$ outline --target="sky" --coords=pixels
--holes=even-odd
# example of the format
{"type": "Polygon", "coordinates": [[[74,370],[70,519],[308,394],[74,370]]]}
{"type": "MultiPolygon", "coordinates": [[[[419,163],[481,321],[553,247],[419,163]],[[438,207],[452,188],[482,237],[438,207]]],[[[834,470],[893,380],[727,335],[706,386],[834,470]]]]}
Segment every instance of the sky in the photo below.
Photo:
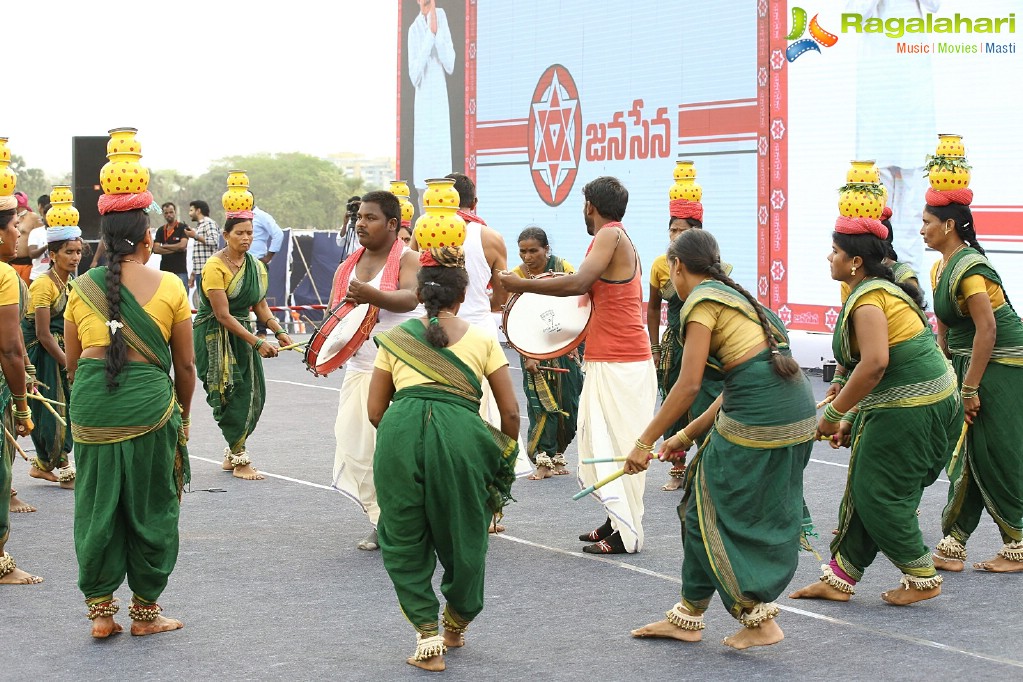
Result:
{"type": "Polygon", "coordinates": [[[145,165],[152,169],[174,169],[194,176],[205,172],[211,162],[230,155],[299,152],[320,156],[351,151],[372,156],[395,156],[397,1],[389,0],[196,1],[48,0],[16,2],[17,28],[7,41],[8,81],[20,96],[8,98],[0,119],[0,136],[8,136],[11,152],[25,158],[27,165],[57,176],[71,170],[71,137],[104,134],[113,127],[137,127],[145,165]]]}

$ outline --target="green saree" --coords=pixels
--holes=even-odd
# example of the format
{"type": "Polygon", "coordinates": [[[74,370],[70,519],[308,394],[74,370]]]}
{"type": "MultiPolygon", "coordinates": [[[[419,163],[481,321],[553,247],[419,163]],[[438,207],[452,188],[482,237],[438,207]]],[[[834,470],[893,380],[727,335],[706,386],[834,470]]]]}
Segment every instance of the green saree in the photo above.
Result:
{"type": "MultiPolygon", "coordinates": [[[[66,371],[42,346],[37,336],[34,312],[24,317],[21,324],[28,360],[36,367],[36,376],[41,385],[38,390],[42,396],[66,405],[52,407],[67,424],[61,427],[54,414],[39,401],[30,401],[30,407],[35,428],[30,436],[37,454],[33,465],[45,472],[68,465],[68,454],[72,448],[71,422],[67,417],[67,399],[70,392],[66,371]]],[[[67,290],[62,290],[58,298],[50,305],[50,316],[49,331],[62,350],[64,346],[64,321],[63,316],[67,301],[67,290]]],[[[52,277],[48,274],[43,277],[52,277]]]]}
{"type": "MultiPolygon", "coordinates": [[[[539,464],[549,466],[564,464],[563,454],[574,438],[576,432],[579,401],[584,375],[579,358],[583,352],[581,347],[572,353],[542,362],[544,366],[567,370],[566,374],[559,372],[533,374],[525,370],[525,357],[520,357],[529,423],[527,453],[532,463],[537,464],[537,455],[541,456],[539,464]],[[560,461],[556,461],[560,454],[560,461]]],[[[565,261],[551,254],[546,264],[545,272],[567,272],[565,261]]],[[[520,266],[514,270],[521,278],[525,270],[520,266]]]]}
{"type": "MultiPolygon", "coordinates": [[[[940,584],[929,549],[924,542],[916,515],[924,489],[934,482],[949,459],[961,436],[964,418],[954,374],[939,349],[923,311],[896,285],[883,280],[865,279],[849,294],[837,321],[832,347],[837,362],[853,371],[860,359],[852,354],[851,345],[855,332],[850,315],[859,297],[878,289],[909,304],[925,328],[912,338],[889,347],[889,362],[880,383],[858,404],[851,431],[852,448],[845,492],[840,507],[838,532],[830,546],[835,563],[852,579],[858,582],[879,551],[904,573],[904,584],[925,590],[940,584]]],[[[832,576],[826,571],[825,581],[837,587],[832,576]]]]}
{"type": "MultiPolygon", "coordinates": [[[[795,573],[804,532],[803,470],[810,457],[816,423],[814,401],[808,380],[801,373],[793,379],[784,379],[775,374],[770,363],[771,352],[767,349],[726,372],[716,358],[710,358],[705,373],[710,380],[722,381],[723,404],[712,429],[687,470],[685,495],[678,509],[683,531],[682,603],[692,615],[703,614],[715,590],[731,614],[750,628],[779,613],[771,602],[781,594],[795,573]]],[[[716,301],[743,313],[755,324],[761,325],[755,311],[741,294],[717,282],[707,281],[693,289],[679,315],[683,326],[699,302],[716,301]]],[[[770,310],[765,310],[781,353],[789,356],[788,335],[782,322],[770,310]]]]}
{"type": "MultiPolygon", "coordinates": [[[[217,321],[208,297],[200,285],[198,292],[200,304],[193,325],[193,335],[197,373],[207,394],[207,401],[233,455],[244,451],[247,437],[255,430],[265,402],[265,381],[261,358],[257,350],[242,339],[232,334],[217,321]]],[[[249,317],[249,311],[265,297],[267,289],[267,272],[264,265],[246,252],[244,263],[229,284],[226,293],[231,314],[249,331],[256,332],[249,317]]]]}
{"type": "MultiPolygon", "coordinates": [[[[103,600],[112,595],[127,574],[128,584],[140,601],[154,603],[165,588],[177,559],[180,495],[190,473],[179,408],[170,374],[173,358],[159,328],[126,288],[122,288],[120,310],[123,327],[118,330],[129,346],[148,360],[126,362],[113,390],[107,389],[104,359],[80,358],[69,408],[76,453],[76,477],[74,537],[79,566],[79,586],[88,601],[103,600]]],[[[90,309],[104,321],[109,320],[105,292],[105,267],[95,268],[76,279],[71,285],[90,309]]]]}
{"type": "Polygon", "coordinates": [[[891,266],[894,278],[896,283],[905,283],[912,279],[918,279],[918,276],[916,272],[910,264],[896,261],[891,266]]]}
{"type": "Polygon", "coordinates": [[[482,609],[489,520],[510,500],[518,442],[495,429],[480,418],[481,381],[451,350],[433,347],[426,341],[423,322],[415,318],[375,337],[377,345],[434,382],[398,390],[378,426],[374,461],[374,476],[380,509],[378,532],[383,564],[393,582],[403,614],[423,637],[437,635],[439,603],[431,583],[438,558],[444,568],[440,589],[448,601],[443,617],[449,629],[464,628],[482,609]]]}
{"type": "MultiPolygon", "coordinates": [[[[15,448],[10,438],[3,434],[3,442],[0,446],[0,491],[4,491],[4,495],[11,494],[0,506],[0,548],[6,543],[9,537],[10,529],[10,510],[9,499],[15,495],[12,485],[15,448]]],[[[16,424],[11,406],[12,400],[12,394],[5,375],[0,370],[0,422],[9,434],[16,434],[16,424]]],[[[28,299],[27,291],[22,279],[12,269],[3,276],[9,277],[19,285],[19,319],[23,319],[28,299]]],[[[11,268],[4,262],[0,267],[11,268]]],[[[4,554],[0,553],[1,560],[4,554]]]]}
{"type": "MultiPolygon", "coordinates": [[[[948,501],[942,516],[943,542],[938,548],[952,558],[966,559],[965,544],[978,525],[982,511],[986,509],[995,522],[1006,545],[1018,545],[1004,550],[1012,553],[1012,560],[1023,560],[1023,439],[1023,416],[1019,409],[1019,388],[1023,381],[1023,323],[1010,305],[1006,303],[994,311],[996,326],[995,345],[980,384],[981,409],[968,429],[962,454],[950,464],[948,473],[951,482],[948,501]]],[[[935,285],[935,314],[947,328],[947,344],[958,381],[962,383],[969,368],[976,329],[970,313],[961,311],[956,300],[963,278],[979,274],[1002,287],[1001,279],[988,260],[973,248],[966,248],[952,257],[935,285]]]]}

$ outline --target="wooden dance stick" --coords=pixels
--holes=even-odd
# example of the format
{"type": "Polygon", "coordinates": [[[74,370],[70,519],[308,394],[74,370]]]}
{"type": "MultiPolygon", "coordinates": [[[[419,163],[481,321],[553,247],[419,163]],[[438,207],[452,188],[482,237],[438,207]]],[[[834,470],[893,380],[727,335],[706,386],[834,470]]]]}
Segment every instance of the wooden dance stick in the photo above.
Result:
{"type": "Polygon", "coordinates": [[[617,456],[619,457],[595,458],[590,458],[582,459],[580,463],[587,464],[609,463],[618,462],[623,462],[627,460],[627,456],[617,456]]]}
{"type": "MultiPolygon", "coordinates": [[[[60,424],[64,428],[66,428],[67,424],[63,417],[56,411],[49,401],[44,400],[42,404],[53,416],[60,424]]],[[[61,403],[56,403],[59,405],[61,403]]]]}
{"type": "Polygon", "coordinates": [[[277,349],[280,351],[290,350],[294,350],[298,352],[304,352],[304,346],[306,346],[308,342],[298,342],[300,343],[295,343],[285,346],[281,346],[277,349]]]}
{"type": "Polygon", "coordinates": [[[53,400],[34,392],[27,392],[25,397],[42,402],[48,406],[55,405],[61,407],[66,407],[66,404],[58,401],[53,400]]]}
{"type": "Polygon", "coordinates": [[[541,366],[538,366],[538,369],[545,371],[553,372],[558,373],[569,373],[570,371],[569,369],[559,368],[551,366],[541,366]]]}
{"type": "Polygon", "coordinates": [[[29,460],[27,455],[17,442],[16,438],[11,434],[11,432],[4,427],[4,431],[6,436],[10,441],[20,455],[27,461],[29,460]]]}
{"type": "Polygon", "coordinates": [[[581,499],[591,493],[612,482],[625,474],[624,468],[623,468],[575,494],[572,499],[577,500],[581,499]]]}
{"type": "Polygon", "coordinates": [[[835,396],[831,395],[826,397],[825,399],[816,404],[816,409],[820,409],[828,404],[832,402],[835,396]]]}

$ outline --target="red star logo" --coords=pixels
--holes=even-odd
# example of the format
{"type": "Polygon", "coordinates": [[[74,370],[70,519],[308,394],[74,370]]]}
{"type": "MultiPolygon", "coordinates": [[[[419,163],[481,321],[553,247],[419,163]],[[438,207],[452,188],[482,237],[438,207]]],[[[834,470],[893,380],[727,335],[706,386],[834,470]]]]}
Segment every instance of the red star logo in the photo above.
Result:
{"type": "Polygon", "coordinates": [[[770,64],[773,70],[780,70],[785,65],[786,61],[784,53],[780,50],[773,50],[770,60],[770,64]]]}
{"type": "Polygon", "coordinates": [[[828,329],[833,331],[836,325],[838,318],[838,313],[834,308],[829,308],[825,315],[825,324],[828,329]]]}
{"type": "Polygon", "coordinates": [[[786,132],[786,128],[783,120],[779,118],[772,121],[771,128],[771,135],[774,140],[781,140],[786,132]]]}
{"type": "Polygon", "coordinates": [[[570,74],[563,66],[553,65],[544,73],[536,87],[530,109],[529,126],[529,146],[531,174],[539,195],[547,204],[555,206],[563,202],[567,197],[578,171],[578,162],[581,145],[581,115],[577,90],[570,74]]]}
{"type": "Polygon", "coordinates": [[[761,156],[766,156],[768,151],[768,146],[769,144],[766,136],[760,136],[758,142],[758,154],[761,156]]]}
{"type": "Polygon", "coordinates": [[[760,67],[758,71],[758,83],[759,87],[766,87],[768,80],[768,75],[766,67],[760,67]]]}
{"type": "Polygon", "coordinates": [[[758,212],[758,218],[760,225],[767,225],[769,214],[768,209],[766,205],[761,205],[758,212]]]}
{"type": "Polygon", "coordinates": [[[761,19],[767,15],[768,7],[768,0],[759,0],[758,5],[758,14],[761,19]]]}
{"type": "Polygon", "coordinates": [[[774,281],[780,281],[784,278],[786,271],[784,264],[781,260],[776,260],[772,262],[771,271],[771,276],[774,281]]]}
{"type": "Polygon", "coordinates": [[[782,305],[777,311],[779,319],[787,326],[791,324],[792,320],[792,312],[790,308],[786,305],[782,305]]]}
{"type": "Polygon", "coordinates": [[[759,276],[758,285],[758,294],[762,297],[766,297],[768,293],[769,285],[768,279],[766,275],[759,276]]]}
{"type": "Polygon", "coordinates": [[[771,201],[772,208],[776,210],[780,210],[784,207],[785,203],[785,196],[783,190],[779,189],[772,190],[771,201]]]}

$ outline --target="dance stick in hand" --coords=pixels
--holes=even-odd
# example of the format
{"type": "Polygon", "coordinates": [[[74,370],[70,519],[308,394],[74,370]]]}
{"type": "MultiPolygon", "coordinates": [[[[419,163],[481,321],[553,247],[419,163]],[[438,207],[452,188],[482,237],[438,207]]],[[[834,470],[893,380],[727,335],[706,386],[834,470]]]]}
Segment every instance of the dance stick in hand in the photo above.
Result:
{"type": "Polygon", "coordinates": [[[28,461],[29,459],[24,451],[18,443],[15,437],[11,433],[11,432],[4,427],[4,431],[6,436],[10,441],[22,458],[28,461]]]}
{"type": "Polygon", "coordinates": [[[624,468],[604,478],[592,485],[585,488],[574,495],[572,499],[577,500],[581,499],[591,493],[612,482],[625,474],[624,468]]]}
{"type": "Polygon", "coordinates": [[[304,346],[306,346],[308,342],[298,342],[300,343],[295,343],[285,346],[281,346],[277,349],[280,351],[289,350],[294,350],[298,352],[304,352],[304,346]]]}
{"type": "Polygon", "coordinates": [[[602,463],[625,462],[628,458],[625,456],[617,456],[619,457],[595,458],[590,458],[582,459],[581,462],[583,464],[595,464],[602,463]]]}
{"type": "Polygon", "coordinates": [[[559,373],[568,373],[571,371],[568,369],[560,368],[549,366],[542,366],[542,365],[537,368],[544,371],[559,373]]]}
{"type": "Polygon", "coordinates": [[[831,395],[826,397],[825,399],[816,404],[816,409],[820,409],[828,404],[832,402],[835,396],[831,395]]]}

